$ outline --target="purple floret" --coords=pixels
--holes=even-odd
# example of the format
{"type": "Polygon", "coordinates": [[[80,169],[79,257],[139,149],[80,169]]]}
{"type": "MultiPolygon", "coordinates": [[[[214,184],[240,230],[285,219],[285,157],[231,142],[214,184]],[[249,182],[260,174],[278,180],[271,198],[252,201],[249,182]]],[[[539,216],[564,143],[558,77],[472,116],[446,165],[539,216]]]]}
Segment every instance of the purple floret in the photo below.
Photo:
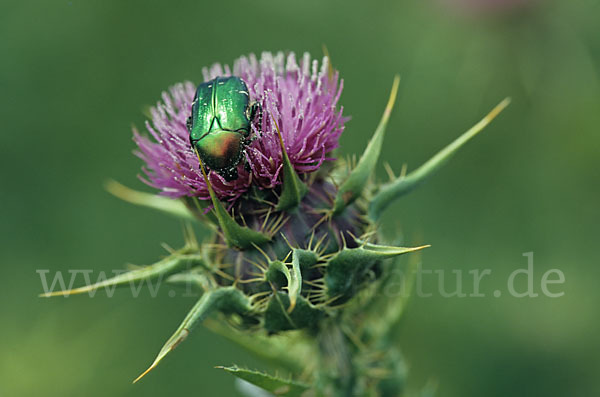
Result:
{"type": "MultiPolygon", "coordinates": [[[[281,131],[286,150],[292,164],[299,175],[317,171],[323,162],[333,160],[330,156],[331,151],[336,148],[346,120],[342,113],[343,108],[337,106],[343,85],[335,71],[330,77],[328,59],[324,58],[320,65],[306,53],[298,64],[293,53],[286,55],[281,52],[274,55],[265,51],[259,60],[253,54],[237,59],[233,66],[233,74],[243,79],[249,88],[251,100],[262,104],[262,116],[255,119],[252,127],[254,139],[246,149],[245,155],[250,171],[246,171],[243,161],[238,167],[238,178],[229,182],[215,172],[209,172],[209,178],[216,193],[222,200],[235,201],[254,184],[263,189],[271,189],[282,183],[282,155],[278,135],[273,121],[274,117],[281,131]]],[[[190,81],[175,85],[162,95],[162,101],[151,109],[152,121],[145,124],[150,136],[142,135],[134,129],[134,140],[140,149],[135,152],[146,164],[143,168],[145,176],[141,178],[147,184],[160,190],[162,195],[177,198],[184,196],[194,196],[203,199],[209,199],[207,187],[199,167],[199,162],[189,143],[189,136],[186,126],[196,88],[190,81]]],[[[203,70],[205,81],[232,74],[231,67],[216,64],[203,70]]]]}

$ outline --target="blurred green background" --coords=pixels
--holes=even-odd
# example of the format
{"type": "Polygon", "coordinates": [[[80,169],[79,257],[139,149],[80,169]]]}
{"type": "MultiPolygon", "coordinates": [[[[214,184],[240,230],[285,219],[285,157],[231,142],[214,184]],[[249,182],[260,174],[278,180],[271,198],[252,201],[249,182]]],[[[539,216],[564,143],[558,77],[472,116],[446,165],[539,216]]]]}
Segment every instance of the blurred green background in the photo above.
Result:
{"type": "MultiPolygon", "coordinates": [[[[125,290],[113,296],[37,299],[42,289],[37,269],[113,271],[128,262],[147,265],[164,253],[159,243],[182,244],[180,222],[121,202],[104,191],[102,185],[109,178],[149,191],[136,177],[141,164],[132,154],[131,125],[143,125],[142,108],[157,101],[162,90],[179,80],[201,80],[201,67],[217,62],[230,63],[239,55],[266,50],[291,50],[320,56],[325,43],[346,84],[341,102],[351,119],[342,138],[342,154],[361,153],[379,119],[395,72],[402,75],[400,96],[390,124],[382,156],[398,172],[405,161],[411,170],[469,127],[507,95],[514,99],[510,107],[430,182],[389,209],[383,227],[388,231],[402,230],[408,239],[433,244],[423,255],[423,269],[493,269],[480,288],[487,298],[414,298],[397,337],[410,367],[409,387],[417,390],[430,381],[438,382],[438,396],[600,396],[599,242],[600,62],[599,1],[539,1],[529,6],[474,12],[454,9],[452,0],[388,1],[189,1],[185,2],[117,1],[2,1],[0,8],[0,105],[2,132],[0,150],[0,220],[1,312],[0,396],[235,395],[232,377],[213,368],[217,364],[261,365],[239,348],[199,327],[185,345],[138,385],[130,382],[146,367],[194,301],[162,290],[154,300],[145,292],[136,300],[125,290]],[[536,293],[545,270],[562,269],[567,282],[551,289],[566,292],[562,298],[493,296],[493,290],[505,291],[508,274],[527,265],[524,252],[534,252],[536,293]]],[[[426,277],[424,290],[436,290],[437,278],[426,277]]]]}

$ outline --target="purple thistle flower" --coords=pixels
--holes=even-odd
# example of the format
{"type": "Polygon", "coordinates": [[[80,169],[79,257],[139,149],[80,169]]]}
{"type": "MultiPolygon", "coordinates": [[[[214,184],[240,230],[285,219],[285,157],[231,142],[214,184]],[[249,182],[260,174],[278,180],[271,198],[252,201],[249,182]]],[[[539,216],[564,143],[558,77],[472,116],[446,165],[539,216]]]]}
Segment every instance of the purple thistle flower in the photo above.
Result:
{"type": "MultiPolygon", "coordinates": [[[[281,184],[283,160],[279,139],[273,118],[279,126],[287,153],[294,168],[301,175],[316,171],[326,161],[332,161],[331,152],[336,148],[346,120],[337,106],[344,82],[338,80],[337,72],[330,75],[328,59],[324,58],[320,65],[306,53],[298,63],[293,52],[286,56],[282,51],[274,55],[265,51],[258,60],[253,54],[237,59],[233,65],[233,70],[227,65],[216,64],[203,70],[204,80],[208,81],[220,76],[234,75],[243,79],[249,88],[251,100],[256,101],[262,106],[263,116],[255,120],[252,126],[252,133],[256,138],[246,149],[245,153],[248,169],[241,163],[238,167],[238,178],[229,182],[215,172],[209,172],[209,179],[218,197],[228,201],[235,201],[253,185],[263,189],[271,189],[281,184]]],[[[199,161],[190,145],[186,121],[190,114],[196,87],[190,82],[173,85],[168,93],[163,93],[161,102],[151,109],[152,121],[145,124],[151,137],[142,135],[134,129],[134,139],[139,149],[136,153],[146,164],[143,168],[146,177],[140,177],[146,184],[161,190],[161,194],[174,198],[193,196],[203,199],[209,199],[208,189],[199,167],[199,161]]]]}

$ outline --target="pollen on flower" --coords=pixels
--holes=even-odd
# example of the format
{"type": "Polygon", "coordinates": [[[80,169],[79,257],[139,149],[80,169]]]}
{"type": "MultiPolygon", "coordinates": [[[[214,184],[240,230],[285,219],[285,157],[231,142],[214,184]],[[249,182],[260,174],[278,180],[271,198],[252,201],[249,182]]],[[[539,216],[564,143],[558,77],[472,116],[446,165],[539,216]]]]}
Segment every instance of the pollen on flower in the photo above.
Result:
{"type": "MultiPolygon", "coordinates": [[[[285,54],[281,52],[274,54],[265,51],[259,59],[253,54],[237,59],[232,66],[217,64],[203,70],[204,81],[209,81],[217,77],[234,75],[242,79],[247,85],[251,101],[259,104],[262,114],[253,120],[251,127],[252,139],[244,150],[242,159],[237,166],[237,178],[227,180],[217,172],[211,171],[208,176],[216,194],[221,200],[234,201],[254,185],[262,189],[272,189],[282,183],[283,158],[274,120],[279,126],[290,161],[298,174],[307,174],[318,170],[324,162],[333,160],[330,153],[337,147],[346,119],[342,114],[343,108],[337,105],[344,85],[337,73],[329,74],[330,65],[326,57],[320,62],[312,59],[306,53],[298,62],[294,53],[285,54]]],[[[147,184],[160,190],[162,194],[174,198],[190,196],[206,200],[210,198],[206,183],[200,170],[198,157],[192,148],[186,122],[191,113],[192,103],[197,87],[189,81],[172,86],[169,91],[162,94],[161,99],[151,110],[151,121],[146,122],[147,136],[134,129],[134,140],[139,148],[135,154],[145,162],[141,179],[147,184]]]]}

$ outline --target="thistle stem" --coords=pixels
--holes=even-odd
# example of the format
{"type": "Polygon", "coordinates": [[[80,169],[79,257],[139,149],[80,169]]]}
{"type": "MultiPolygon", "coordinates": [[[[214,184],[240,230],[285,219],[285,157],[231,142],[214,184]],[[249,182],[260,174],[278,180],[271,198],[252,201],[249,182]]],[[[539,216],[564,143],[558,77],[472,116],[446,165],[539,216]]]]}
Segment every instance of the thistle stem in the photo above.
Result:
{"type": "Polygon", "coordinates": [[[357,376],[353,361],[353,354],[346,338],[338,323],[333,319],[325,324],[320,333],[319,338],[319,346],[321,363],[329,375],[328,383],[326,390],[331,392],[331,396],[342,397],[355,395],[356,376],[357,376]]]}

